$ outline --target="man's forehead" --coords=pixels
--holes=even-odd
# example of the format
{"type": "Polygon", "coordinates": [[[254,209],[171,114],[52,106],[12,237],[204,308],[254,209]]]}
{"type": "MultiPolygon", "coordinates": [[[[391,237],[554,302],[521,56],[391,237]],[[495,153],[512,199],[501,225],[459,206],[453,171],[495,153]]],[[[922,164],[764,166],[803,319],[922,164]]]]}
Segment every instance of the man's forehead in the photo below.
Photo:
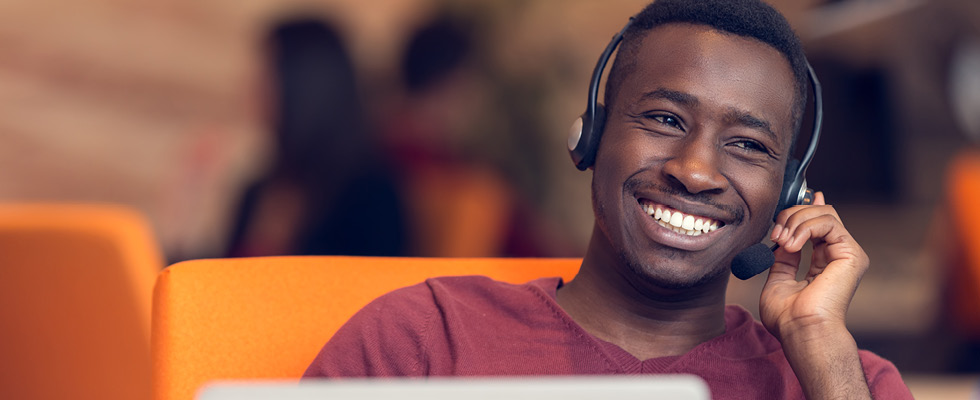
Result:
{"type": "Polygon", "coordinates": [[[793,106],[795,98],[795,79],[788,60],[781,52],[759,40],[718,30],[708,26],[683,23],[670,23],[648,30],[638,41],[636,48],[631,53],[631,67],[625,74],[622,87],[617,94],[628,106],[653,97],[661,97],[680,103],[699,105],[706,102],[725,107],[728,120],[766,129],[781,136],[787,135],[786,143],[790,141],[793,134],[793,106]]]}
{"type": "Polygon", "coordinates": [[[754,37],[742,35],[719,29],[709,25],[684,22],[670,22],[651,28],[628,40],[634,43],[635,50],[633,52],[634,57],[643,51],[645,47],[654,49],[667,50],[674,48],[672,43],[709,42],[724,42],[729,46],[747,47],[748,46],[763,49],[773,56],[773,61],[779,58],[781,67],[785,67],[788,71],[792,72],[789,59],[781,51],[769,44],[754,37]]]}

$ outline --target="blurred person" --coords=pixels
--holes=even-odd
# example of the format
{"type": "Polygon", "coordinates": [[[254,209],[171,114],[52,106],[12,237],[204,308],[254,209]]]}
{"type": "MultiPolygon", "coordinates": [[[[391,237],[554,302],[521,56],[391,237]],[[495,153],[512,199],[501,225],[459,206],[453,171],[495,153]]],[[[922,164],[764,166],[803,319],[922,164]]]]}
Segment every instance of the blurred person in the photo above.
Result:
{"type": "Polygon", "coordinates": [[[577,167],[592,171],[593,232],[578,274],[569,283],[555,277],[514,285],[474,276],[437,278],[387,294],[361,310],[330,339],[306,372],[306,377],[666,374],[694,374],[705,380],[715,399],[844,399],[912,399],[895,365],[870,352],[859,350],[845,322],[845,313],[871,261],[845,227],[840,216],[818,191],[809,203],[792,195],[799,176],[791,150],[801,126],[810,86],[808,67],[799,39],[779,12],[758,0],[657,0],[629,20],[606,84],[604,108],[589,104],[596,116],[584,115],[568,144],[577,167]],[[759,302],[760,322],[738,305],[725,305],[725,294],[734,260],[747,249],[759,247],[764,236],[780,246],[760,266],[770,270],[759,302]],[[808,242],[813,246],[809,265],[801,264],[801,251],[808,242]]]}
{"type": "Polygon", "coordinates": [[[947,165],[945,197],[930,231],[928,248],[939,256],[939,266],[947,275],[944,289],[943,340],[952,345],[950,352],[950,369],[954,372],[966,372],[975,373],[980,371],[980,234],[976,228],[980,220],[980,211],[976,210],[980,194],[980,32],[970,32],[956,42],[950,57],[947,87],[951,108],[962,131],[968,138],[967,146],[962,146],[947,165]]]}
{"type": "Polygon", "coordinates": [[[270,31],[267,43],[271,70],[271,117],[276,139],[275,157],[272,166],[265,176],[247,188],[242,197],[227,253],[231,256],[297,255],[367,255],[390,256],[404,255],[406,251],[405,225],[399,191],[388,166],[379,155],[363,110],[354,66],[338,32],[323,22],[308,18],[287,20],[270,31]]]}
{"type": "Polygon", "coordinates": [[[483,127],[494,126],[493,118],[504,118],[493,105],[492,89],[481,69],[479,45],[473,23],[448,13],[438,13],[414,32],[407,42],[400,66],[404,90],[385,126],[384,139],[408,198],[413,254],[423,256],[548,256],[562,248],[561,234],[552,231],[531,211],[530,203],[518,189],[506,179],[498,167],[488,160],[488,150],[481,147],[474,137],[483,127]]]}

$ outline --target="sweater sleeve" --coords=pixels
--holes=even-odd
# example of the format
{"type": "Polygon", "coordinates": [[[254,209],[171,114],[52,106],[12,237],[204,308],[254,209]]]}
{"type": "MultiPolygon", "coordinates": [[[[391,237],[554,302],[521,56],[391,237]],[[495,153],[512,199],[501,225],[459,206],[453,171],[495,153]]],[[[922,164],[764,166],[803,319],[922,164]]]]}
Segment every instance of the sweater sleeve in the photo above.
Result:
{"type": "Polygon", "coordinates": [[[912,400],[914,399],[909,389],[902,379],[898,370],[892,363],[868,351],[860,351],[860,356],[869,388],[874,399],[895,399],[899,400],[906,399],[912,400]]]}
{"type": "Polygon", "coordinates": [[[398,376],[427,376],[425,353],[426,334],[431,321],[438,313],[430,287],[424,283],[397,290],[376,299],[359,311],[339,329],[321,350],[304,374],[304,378],[319,377],[375,377],[398,376]]]}

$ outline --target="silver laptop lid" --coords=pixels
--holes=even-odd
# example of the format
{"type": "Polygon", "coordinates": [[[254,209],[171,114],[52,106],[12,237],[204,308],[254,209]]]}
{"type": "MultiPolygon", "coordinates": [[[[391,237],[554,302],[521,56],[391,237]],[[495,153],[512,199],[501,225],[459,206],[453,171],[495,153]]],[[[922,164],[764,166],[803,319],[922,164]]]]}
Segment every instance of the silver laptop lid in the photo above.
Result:
{"type": "Polygon", "coordinates": [[[348,379],[294,382],[219,382],[208,385],[199,392],[196,400],[375,400],[386,399],[409,400],[577,400],[614,398],[620,400],[674,399],[679,400],[710,400],[708,386],[700,378],[690,375],[645,375],[639,376],[526,377],[490,378],[457,378],[445,377],[422,379],[348,379]]]}

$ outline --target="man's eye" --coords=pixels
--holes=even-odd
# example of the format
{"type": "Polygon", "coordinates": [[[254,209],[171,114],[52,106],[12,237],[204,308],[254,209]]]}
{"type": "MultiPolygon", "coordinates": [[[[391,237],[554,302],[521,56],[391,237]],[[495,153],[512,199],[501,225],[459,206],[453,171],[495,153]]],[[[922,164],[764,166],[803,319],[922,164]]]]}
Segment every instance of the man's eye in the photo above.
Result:
{"type": "Polygon", "coordinates": [[[756,142],[752,141],[742,140],[744,141],[738,141],[733,143],[732,145],[742,150],[758,152],[769,153],[768,149],[764,146],[756,142]]]}
{"type": "Polygon", "coordinates": [[[651,115],[650,118],[662,124],[673,128],[682,130],[681,124],[678,118],[668,115],[651,115]]]}

